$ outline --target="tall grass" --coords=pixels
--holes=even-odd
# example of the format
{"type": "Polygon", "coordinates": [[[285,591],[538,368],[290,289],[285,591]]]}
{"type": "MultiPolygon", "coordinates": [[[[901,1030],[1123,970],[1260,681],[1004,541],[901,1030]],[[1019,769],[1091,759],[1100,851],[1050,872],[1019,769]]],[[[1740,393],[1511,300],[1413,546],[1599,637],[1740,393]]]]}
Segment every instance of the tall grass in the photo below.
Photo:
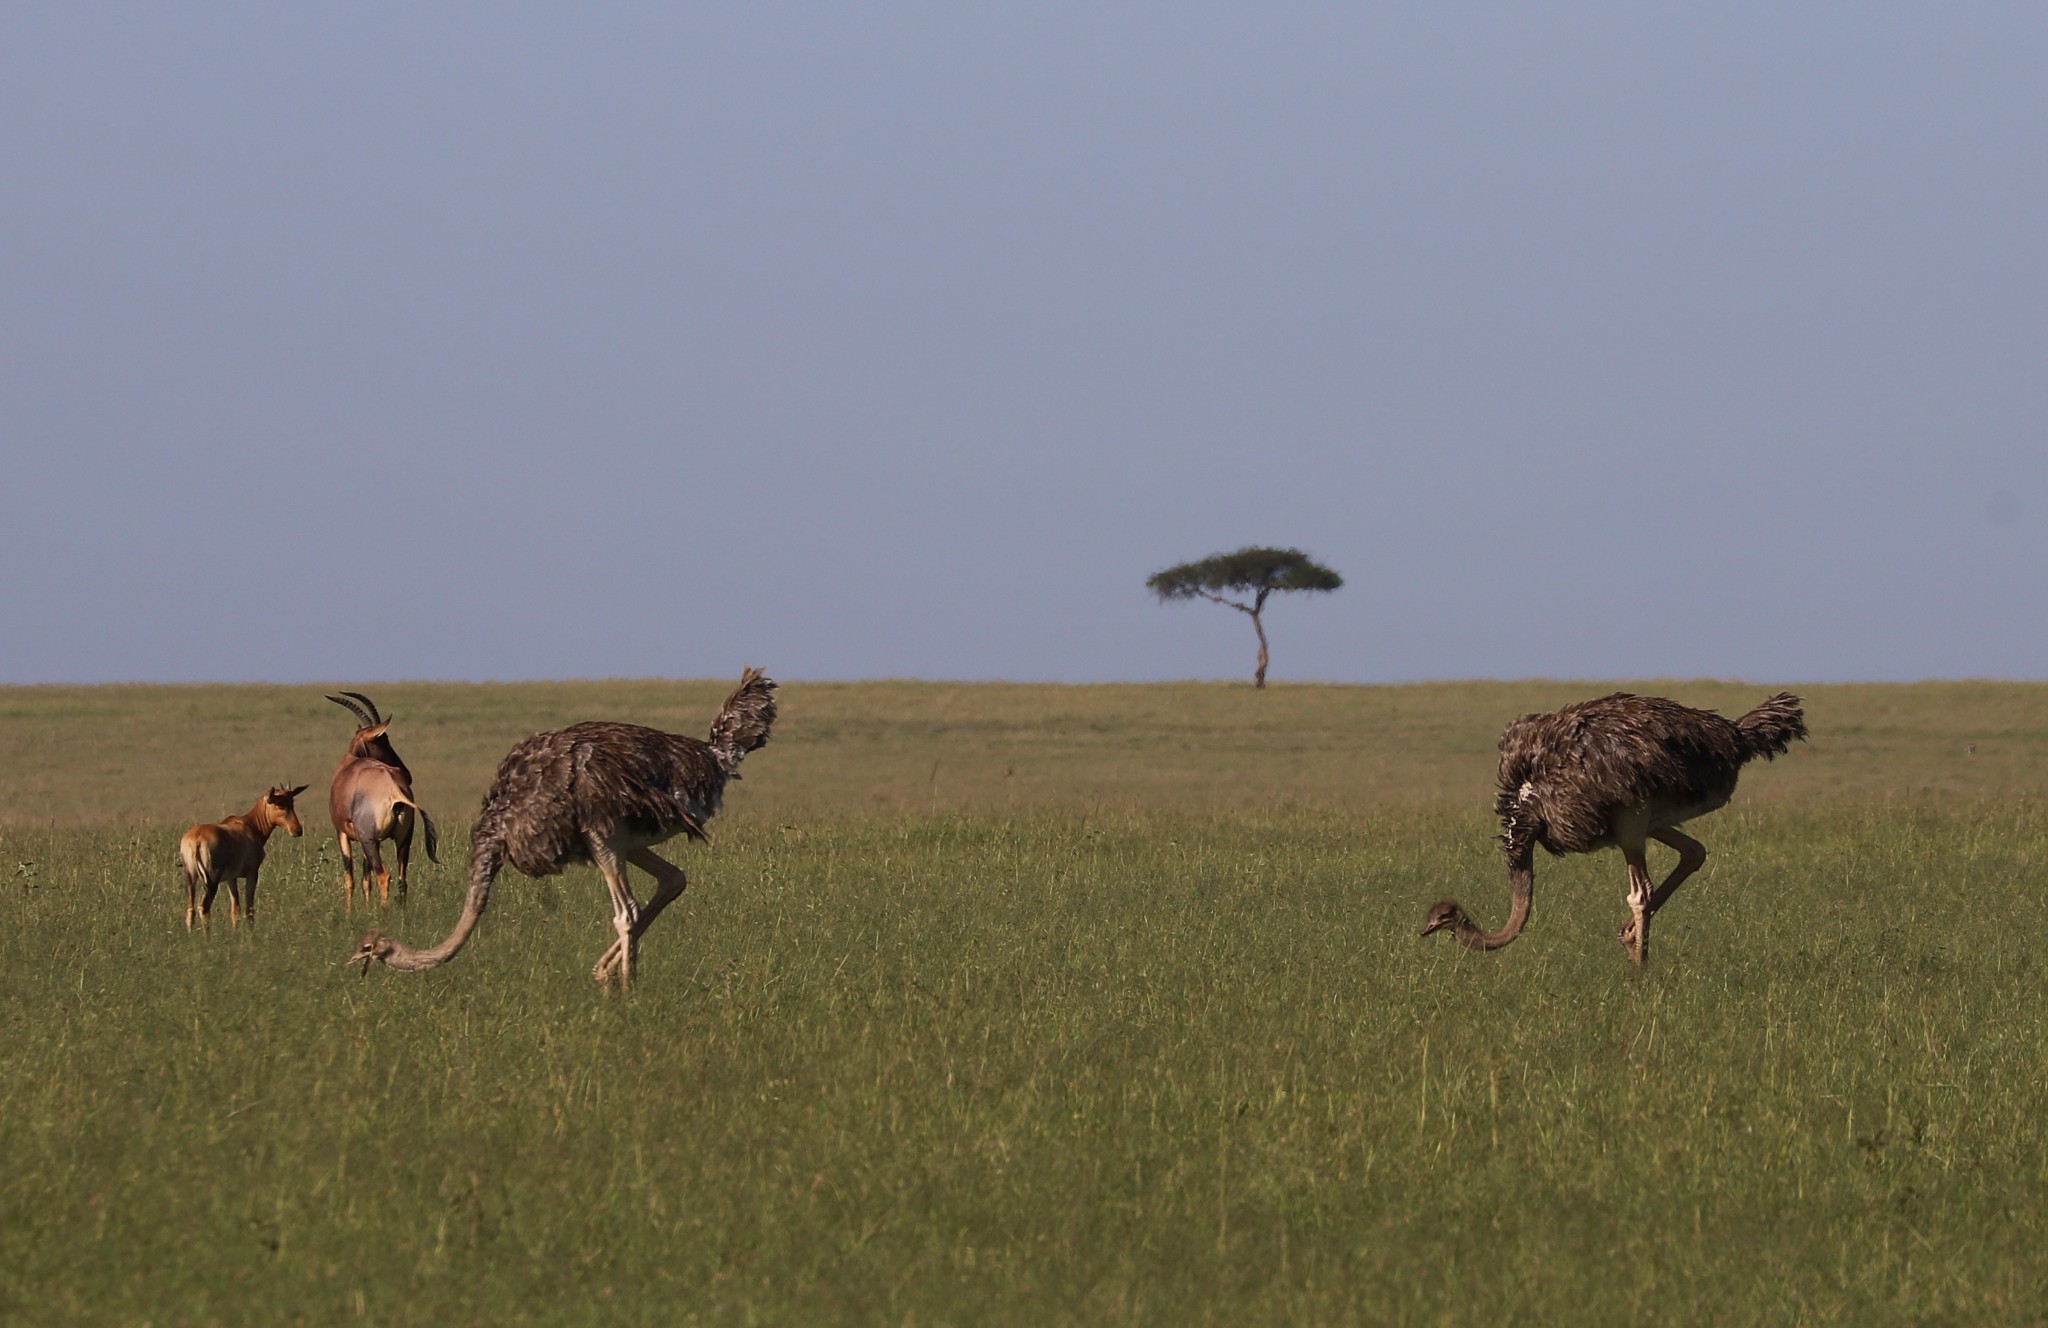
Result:
{"type": "MultiPolygon", "coordinates": [[[[360,977],[338,966],[366,915],[346,916],[317,815],[303,841],[274,840],[258,924],[187,935],[169,853],[182,822],[244,804],[271,778],[315,779],[348,722],[283,692],[221,691],[2,693],[0,804],[25,809],[0,832],[0,1321],[39,1323],[1316,1322],[2030,1323],[2048,1313],[2038,1254],[2048,1233],[2048,1030],[2044,1025],[2040,688],[1833,689],[1814,698],[1815,750],[1749,772],[1735,804],[1699,827],[1714,856],[1660,918],[1652,970],[1630,972],[1613,937],[1626,880],[1613,856],[1538,861],[1536,920],[1514,948],[1488,957],[1415,935],[1424,905],[1450,892],[1491,922],[1507,899],[1486,813],[1492,735],[1514,714],[1586,690],[1549,684],[1387,689],[953,688],[788,687],[785,726],[750,764],[707,848],[677,849],[694,885],[649,937],[633,994],[602,997],[587,974],[611,933],[595,876],[505,881],[471,948],[442,971],[360,977]],[[234,773],[254,781],[219,807],[59,815],[34,800],[85,776],[21,758],[39,742],[95,768],[151,713],[174,740],[129,764],[123,795],[147,810],[194,802],[244,756],[205,752],[205,726],[226,711],[312,727],[234,773]]],[[[448,828],[446,857],[384,921],[413,942],[437,938],[456,913],[468,807],[439,753],[500,750],[527,728],[593,713],[702,729],[721,688],[625,685],[524,689],[537,713],[522,729],[495,689],[371,688],[448,828]]],[[[1734,710],[1756,691],[1668,683],[1661,690],[1734,710]]]]}

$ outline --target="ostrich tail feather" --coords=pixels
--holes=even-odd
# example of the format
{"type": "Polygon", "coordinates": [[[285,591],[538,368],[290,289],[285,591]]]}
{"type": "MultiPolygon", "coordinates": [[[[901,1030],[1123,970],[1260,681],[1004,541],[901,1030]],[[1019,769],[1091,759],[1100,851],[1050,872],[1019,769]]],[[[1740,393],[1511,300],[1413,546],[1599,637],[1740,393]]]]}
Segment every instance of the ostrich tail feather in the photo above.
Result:
{"type": "Polygon", "coordinates": [[[1762,757],[1768,760],[1785,753],[1793,742],[1805,739],[1808,735],[1799,696],[1789,693],[1779,693],[1769,698],[1734,722],[1741,735],[1748,758],[1762,757]]]}

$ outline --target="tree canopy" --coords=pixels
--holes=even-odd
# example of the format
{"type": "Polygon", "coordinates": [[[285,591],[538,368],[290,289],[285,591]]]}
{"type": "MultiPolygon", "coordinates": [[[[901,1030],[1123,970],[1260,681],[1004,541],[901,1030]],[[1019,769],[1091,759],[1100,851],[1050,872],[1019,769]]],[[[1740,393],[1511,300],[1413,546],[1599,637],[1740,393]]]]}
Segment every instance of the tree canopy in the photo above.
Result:
{"type": "Polygon", "coordinates": [[[1340,588],[1344,582],[1338,573],[1313,561],[1299,550],[1247,545],[1239,550],[1169,567],[1148,578],[1147,585],[1162,601],[1227,591],[1252,594],[1301,591],[1326,592],[1340,588]]]}
{"type": "Polygon", "coordinates": [[[1231,607],[1250,616],[1260,645],[1254,680],[1256,687],[1263,688],[1270,659],[1261,614],[1269,596],[1275,592],[1328,592],[1342,587],[1341,575],[1313,561],[1300,550],[1247,546],[1236,551],[1169,567],[1148,578],[1147,585],[1162,602],[1199,597],[1231,607]],[[1252,596],[1250,604],[1225,597],[1226,590],[1252,596]]]}

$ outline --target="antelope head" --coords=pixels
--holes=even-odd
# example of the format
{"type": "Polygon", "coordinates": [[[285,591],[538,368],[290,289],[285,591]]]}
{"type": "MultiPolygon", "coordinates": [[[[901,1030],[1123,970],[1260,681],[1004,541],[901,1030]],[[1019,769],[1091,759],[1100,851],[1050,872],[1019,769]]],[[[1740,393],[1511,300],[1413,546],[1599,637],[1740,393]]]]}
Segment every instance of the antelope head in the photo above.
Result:
{"type": "Polygon", "coordinates": [[[287,830],[292,837],[300,837],[303,833],[302,825],[295,811],[294,801],[297,795],[304,792],[308,786],[303,785],[294,787],[280,785],[271,788],[265,797],[264,806],[273,825],[287,830]]]}
{"type": "Polygon", "coordinates": [[[326,698],[352,711],[360,722],[351,740],[349,755],[368,758],[395,767],[409,785],[410,773],[390,742],[387,732],[393,717],[382,716],[370,698],[358,692],[344,692],[337,694],[328,694],[326,698]]]}

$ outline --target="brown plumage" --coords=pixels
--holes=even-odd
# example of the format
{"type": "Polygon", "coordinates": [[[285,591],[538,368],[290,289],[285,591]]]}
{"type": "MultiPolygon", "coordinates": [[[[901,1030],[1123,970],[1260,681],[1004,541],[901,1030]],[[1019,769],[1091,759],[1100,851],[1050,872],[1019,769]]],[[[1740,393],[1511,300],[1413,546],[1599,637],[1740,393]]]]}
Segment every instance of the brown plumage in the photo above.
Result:
{"type": "Polygon", "coordinates": [[[1756,757],[1773,758],[1807,735],[1798,696],[1777,693],[1735,721],[1662,698],[1616,693],[1546,714],[1526,714],[1503,732],[1495,809],[1502,826],[1500,842],[1509,867],[1512,901],[1509,919],[1499,932],[1483,932],[1452,899],[1431,906],[1422,935],[1447,927],[1468,948],[1493,951],[1514,941],[1528,920],[1533,892],[1533,846],[1540,845],[1555,856],[1619,846],[1629,867],[1631,918],[1618,935],[1636,965],[1646,962],[1650,918],[1706,859],[1706,848],[1675,827],[1719,808],[1731,798],[1742,766],[1756,757]],[[1662,884],[1651,890],[1645,842],[1653,838],[1680,852],[1680,861],[1662,884]]]}
{"type": "Polygon", "coordinates": [[[364,858],[363,895],[368,904],[372,873],[378,878],[381,902],[389,902],[391,877],[383,862],[380,841],[390,839],[396,852],[400,901],[406,898],[415,820],[424,831],[428,859],[438,862],[438,832],[432,820],[414,798],[410,772],[396,752],[387,734],[391,719],[380,715],[372,700],[357,691],[327,695],[328,699],[352,711],[360,722],[330,785],[330,814],[344,871],[345,908],[352,909],[355,881],[352,844],[361,843],[364,858]]]}
{"type": "Polygon", "coordinates": [[[719,810],[727,780],[737,779],[742,758],[765,744],[776,715],[775,684],[759,669],[748,668],[702,740],[625,723],[589,722],[531,735],[505,756],[482,806],[472,842],[470,890],[462,914],[448,937],[432,950],[414,951],[375,929],[363,937],[352,960],[412,971],[444,964],[462,948],[488,903],[490,888],[506,861],[530,876],[550,876],[579,861],[597,865],[611,893],[617,939],[592,970],[597,982],[606,983],[614,971],[628,985],[639,937],[686,886],[686,874],[652,852],[650,847],[680,834],[702,840],[704,823],[719,810]],[[627,878],[628,862],[656,877],[657,890],[644,907],[635,902],[627,878]]]}

